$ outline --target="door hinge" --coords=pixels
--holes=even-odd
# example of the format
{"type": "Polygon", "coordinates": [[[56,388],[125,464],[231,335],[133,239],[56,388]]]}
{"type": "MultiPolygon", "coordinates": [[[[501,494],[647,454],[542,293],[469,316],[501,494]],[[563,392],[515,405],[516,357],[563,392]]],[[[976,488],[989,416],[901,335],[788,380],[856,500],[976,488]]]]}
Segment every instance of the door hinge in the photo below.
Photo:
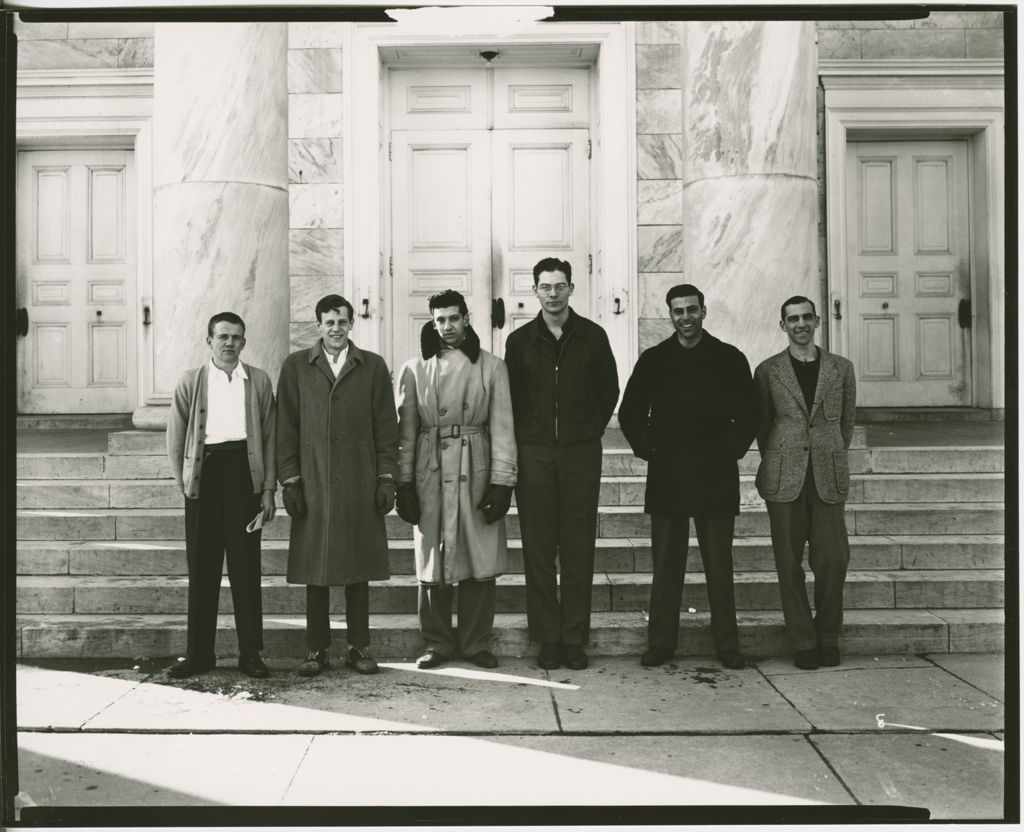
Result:
{"type": "Polygon", "coordinates": [[[588,159],[591,159],[592,155],[592,141],[588,139],[586,146],[586,154],[588,159]]]}
{"type": "Polygon", "coordinates": [[[392,255],[389,259],[389,276],[393,277],[394,273],[394,259],[392,255]]]}
{"type": "Polygon", "coordinates": [[[592,255],[588,255],[588,274],[592,275],[593,269],[593,260],[592,255]]]}
{"type": "Polygon", "coordinates": [[[388,160],[391,161],[392,159],[392,143],[388,141],[388,160]]]}

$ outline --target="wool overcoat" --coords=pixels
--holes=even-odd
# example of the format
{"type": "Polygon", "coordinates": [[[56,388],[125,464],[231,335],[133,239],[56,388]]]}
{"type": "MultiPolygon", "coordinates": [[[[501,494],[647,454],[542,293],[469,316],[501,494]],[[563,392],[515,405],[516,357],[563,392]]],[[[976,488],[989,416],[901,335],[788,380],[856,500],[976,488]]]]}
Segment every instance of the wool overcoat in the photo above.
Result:
{"type": "Polygon", "coordinates": [[[306,517],[291,519],[287,576],[288,583],[322,586],[343,585],[371,580],[385,580],[390,577],[385,520],[374,510],[377,475],[397,475],[398,429],[390,376],[383,357],[350,344],[346,362],[335,380],[323,351],[321,340],[310,348],[290,354],[283,363],[278,384],[277,441],[277,472],[281,483],[300,475],[307,507],[306,517]]]}
{"type": "Polygon", "coordinates": [[[423,357],[410,360],[402,367],[396,387],[399,418],[399,482],[414,482],[420,505],[420,520],[414,532],[417,578],[424,584],[450,585],[466,578],[491,579],[503,573],[508,568],[505,518],[489,525],[478,506],[491,484],[514,486],[516,481],[517,452],[507,369],[502,360],[480,349],[478,337],[470,328],[461,349],[441,348],[429,322],[423,333],[423,357]]]}
{"type": "Polygon", "coordinates": [[[756,427],[756,402],[749,364],[741,351],[704,331],[698,344],[689,350],[680,344],[676,334],[642,353],[629,379],[619,410],[620,425],[636,456],[649,460],[644,509],[649,514],[684,516],[715,515],[726,516],[739,514],[739,484],[737,460],[743,457],[754,439],[756,427]]]}
{"type": "Polygon", "coordinates": [[[814,398],[809,413],[787,349],[760,363],[754,373],[759,405],[759,423],[757,439],[761,460],[756,477],[756,485],[761,496],[768,502],[787,502],[797,499],[804,484],[810,460],[817,492],[823,502],[834,504],[846,502],[850,482],[848,452],[853,436],[856,414],[856,384],[854,367],[848,359],[820,350],[820,368],[814,398]]]}

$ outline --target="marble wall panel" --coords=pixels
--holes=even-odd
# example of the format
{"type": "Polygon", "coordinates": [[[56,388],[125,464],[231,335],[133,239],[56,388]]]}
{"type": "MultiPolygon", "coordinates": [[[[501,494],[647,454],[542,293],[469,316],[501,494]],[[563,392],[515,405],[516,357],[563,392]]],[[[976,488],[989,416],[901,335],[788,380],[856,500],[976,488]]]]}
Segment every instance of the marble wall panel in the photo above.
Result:
{"type": "Polygon", "coordinates": [[[636,89],[679,89],[682,85],[681,45],[677,43],[665,43],[663,44],[637,44],[636,49],[636,89]]]}
{"type": "Polygon", "coordinates": [[[841,29],[907,29],[914,28],[915,23],[914,19],[891,20],[878,19],[874,20],[823,20],[817,21],[818,28],[841,29]]]}
{"type": "Polygon", "coordinates": [[[966,54],[968,58],[1004,58],[1004,38],[1002,29],[977,29],[966,31],[966,54]]]}
{"type": "Polygon", "coordinates": [[[327,294],[336,293],[343,294],[343,277],[339,274],[294,275],[290,279],[290,322],[304,322],[315,321],[315,307],[317,302],[327,294]]]}
{"type": "Polygon", "coordinates": [[[640,353],[673,335],[674,329],[668,318],[662,319],[643,319],[639,321],[638,344],[640,353]]]}
{"type": "Polygon", "coordinates": [[[682,123],[682,93],[678,90],[637,90],[637,134],[652,133],[668,134],[680,132],[682,123]]]}
{"type": "Polygon", "coordinates": [[[341,48],[329,49],[290,49],[288,55],[288,92],[293,93],[329,93],[342,91],[342,52],[341,48]]]}
{"type": "Polygon", "coordinates": [[[637,173],[639,179],[680,179],[683,173],[682,154],[682,135],[647,134],[637,136],[637,173]]]}
{"type": "Polygon", "coordinates": [[[313,321],[294,322],[289,325],[289,351],[292,352],[308,348],[317,341],[320,336],[314,317],[313,321]]]}
{"type": "Polygon", "coordinates": [[[816,148],[814,126],[816,74],[813,22],[723,22],[719,23],[690,23],[685,27],[684,86],[686,121],[684,132],[685,180],[690,181],[711,177],[752,172],[814,177],[816,148]]]}
{"type": "Polygon", "coordinates": [[[289,96],[288,115],[288,135],[292,138],[329,138],[342,136],[343,100],[341,93],[314,93],[310,94],[293,94],[289,96]]]}
{"type": "Polygon", "coordinates": [[[154,156],[160,163],[154,165],[154,184],[195,180],[244,181],[283,187],[287,181],[287,112],[285,23],[157,23],[154,87],[154,156]]]}
{"type": "Polygon", "coordinates": [[[29,40],[19,43],[17,54],[17,69],[75,69],[117,67],[118,43],[116,39],[96,39],[94,40],[29,40]]]}
{"type": "Polygon", "coordinates": [[[817,36],[818,55],[819,59],[856,59],[861,57],[861,30],[826,29],[818,31],[817,36]]]}
{"type": "Polygon", "coordinates": [[[683,218],[682,191],[682,182],[678,180],[642,180],[637,182],[637,203],[638,225],[679,225],[683,218]]]}
{"type": "Polygon", "coordinates": [[[288,188],[290,207],[290,229],[311,228],[343,228],[343,195],[340,185],[332,184],[312,184],[306,185],[294,184],[288,188]]]}
{"type": "Polygon", "coordinates": [[[130,38],[118,40],[118,68],[154,67],[154,38],[130,38]]]}
{"type": "Polygon", "coordinates": [[[328,274],[340,274],[343,270],[343,231],[337,227],[332,229],[292,229],[289,233],[289,273],[293,275],[328,274]]]}
{"type": "Polygon", "coordinates": [[[635,26],[636,43],[641,44],[660,44],[665,43],[672,44],[679,43],[681,39],[679,28],[682,24],[675,21],[638,21],[635,26]]]}
{"type": "Polygon", "coordinates": [[[940,28],[1001,28],[1003,24],[1003,14],[999,12],[976,11],[954,12],[945,12],[933,11],[925,18],[912,21],[915,28],[929,29],[940,28]]]}
{"type": "Polygon", "coordinates": [[[644,319],[668,318],[668,310],[665,300],[665,295],[672,286],[688,282],[682,272],[665,272],[663,273],[639,273],[638,278],[638,284],[640,295],[640,303],[639,318],[644,319]]]}
{"type": "Polygon", "coordinates": [[[353,25],[345,22],[306,21],[302,22],[292,22],[288,24],[288,49],[341,47],[343,44],[345,27],[353,25]]]}
{"type": "Polygon", "coordinates": [[[683,228],[679,226],[639,226],[637,230],[638,272],[678,272],[683,270],[683,228]]]}
{"type": "Polygon", "coordinates": [[[699,182],[686,188],[686,218],[684,222],[687,277],[706,293],[709,331],[742,349],[753,364],[782,348],[773,310],[786,297],[799,293],[820,301],[817,261],[817,187],[814,179],[750,176],[699,182]]]}
{"type": "Polygon", "coordinates": [[[67,26],[67,37],[73,39],[115,38],[121,39],[130,38],[154,38],[154,22],[129,22],[99,21],[93,22],[87,21],[85,22],[70,22],[67,26]]]}
{"type": "Polygon", "coordinates": [[[963,30],[921,30],[906,31],[870,30],[862,32],[862,58],[867,59],[906,58],[963,58],[966,54],[966,40],[963,30]]]}
{"type": "Polygon", "coordinates": [[[17,15],[14,20],[14,32],[19,42],[30,40],[59,40],[67,38],[69,24],[65,22],[25,22],[17,15]]]}
{"type": "Polygon", "coordinates": [[[289,182],[296,184],[327,183],[340,183],[342,179],[343,162],[342,157],[342,138],[334,139],[290,139],[289,144],[289,182]]]}

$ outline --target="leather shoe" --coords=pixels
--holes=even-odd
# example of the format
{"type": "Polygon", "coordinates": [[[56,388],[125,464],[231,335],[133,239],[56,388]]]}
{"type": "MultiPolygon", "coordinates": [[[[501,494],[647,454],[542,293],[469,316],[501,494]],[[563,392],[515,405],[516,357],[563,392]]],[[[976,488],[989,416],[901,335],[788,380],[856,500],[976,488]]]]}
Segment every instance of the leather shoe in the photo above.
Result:
{"type": "Polygon", "coordinates": [[[238,668],[252,678],[266,678],[270,676],[269,670],[258,653],[248,655],[244,654],[239,656],[238,664],[238,668]]]}
{"type": "Polygon", "coordinates": [[[561,663],[561,657],[560,644],[553,642],[543,642],[537,658],[537,665],[543,669],[556,669],[560,667],[561,663]]]}
{"type": "Polygon", "coordinates": [[[571,644],[564,644],[562,647],[563,664],[570,669],[579,670],[587,668],[589,663],[588,658],[581,645],[571,644]]]}
{"type": "Polygon", "coordinates": [[[483,668],[494,668],[498,666],[498,660],[490,650],[481,650],[469,657],[471,662],[476,665],[483,668]]]}
{"type": "Polygon", "coordinates": [[[731,652],[720,653],[717,657],[720,663],[727,669],[742,669],[748,666],[748,659],[738,651],[729,651],[731,652]]]}
{"type": "Polygon", "coordinates": [[[354,669],[361,674],[374,674],[378,673],[379,669],[377,662],[369,655],[365,648],[358,648],[349,646],[345,661],[345,665],[354,669]]]}
{"type": "Polygon", "coordinates": [[[673,652],[664,648],[654,647],[649,647],[643,654],[641,658],[641,665],[645,667],[653,667],[660,666],[673,657],[673,652]]]}
{"type": "Polygon", "coordinates": [[[823,667],[834,667],[840,665],[841,661],[840,652],[838,646],[833,646],[829,647],[819,645],[817,649],[817,656],[819,665],[823,667]]]}
{"type": "Polygon", "coordinates": [[[202,658],[191,656],[179,661],[168,670],[168,675],[173,678],[185,678],[208,671],[216,667],[216,658],[211,656],[202,658]]]}
{"type": "Polygon", "coordinates": [[[816,649],[808,649],[806,650],[799,650],[795,652],[794,663],[797,668],[807,670],[814,670],[818,669],[819,665],[818,657],[816,649]]]}
{"type": "Polygon", "coordinates": [[[300,676],[310,677],[314,677],[318,675],[329,667],[329,656],[327,650],[320,650],[310,651],[306,658],[299,666],[297,671],[300,676]]]}
{"type": "Polygon", "coordinates": [[[447,661],[449,658],[433,648],[429,648],[416,661],[417,668],[422,669],[428,669],[436,667],[447,661]]]}

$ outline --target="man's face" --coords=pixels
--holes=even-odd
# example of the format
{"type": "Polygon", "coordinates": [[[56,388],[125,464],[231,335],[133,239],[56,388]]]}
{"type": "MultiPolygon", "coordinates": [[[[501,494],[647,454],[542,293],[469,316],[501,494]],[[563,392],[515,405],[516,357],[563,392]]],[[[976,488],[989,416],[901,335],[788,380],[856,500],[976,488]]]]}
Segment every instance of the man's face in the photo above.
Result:
{"type": "Polygon", "coordinates": [[[207,343],[211,350],[216,365],[222,368],[235,366],[245,345],[244,327],[238,324],[223,321],[219,321],[214,324],[213,335],[207,337],[207,343]]]}
{"type": "Polygon", "coordinates": [[[447,307],[432,310],[434,328],[447,346],[454,347],[461,343],[465,335],[469,315],[464,316],[460,311],[458,305],[447,307]]]}
{"type": "Polygon", "coordinates": [[[788,305],[784,311],[784,317],[780,324],[780,328],[785,331],[791,344],[798,346],[805,346],[813,343],[815,331],[821,321],[814,311],[811,303],[807,302],[802,303],[788,305]]]}
{"type": "Polygon", "coordinates": [[[707,308],[701,305],[699,299],[695,294],[691,296],[673,297],[670,303],[670,316],[674,327],[682,342],[688,344],[696,344],[701,335],[707,308]]]}
{"type": "Polygon", "coordinates": [[[541,272],[534,290],[543,309],[553,315],[558,315],[568,307],[569,299],[573,292],[574,286],[567,279],[565,274],[560,270],[541,272]]]}
{"type": "Polygon", "coordinates": [[[335,354],[347,346],[352,323],[346,306],[340,309],[328,310],[322,314],[318,327],[328,350],[335,354]]]}

